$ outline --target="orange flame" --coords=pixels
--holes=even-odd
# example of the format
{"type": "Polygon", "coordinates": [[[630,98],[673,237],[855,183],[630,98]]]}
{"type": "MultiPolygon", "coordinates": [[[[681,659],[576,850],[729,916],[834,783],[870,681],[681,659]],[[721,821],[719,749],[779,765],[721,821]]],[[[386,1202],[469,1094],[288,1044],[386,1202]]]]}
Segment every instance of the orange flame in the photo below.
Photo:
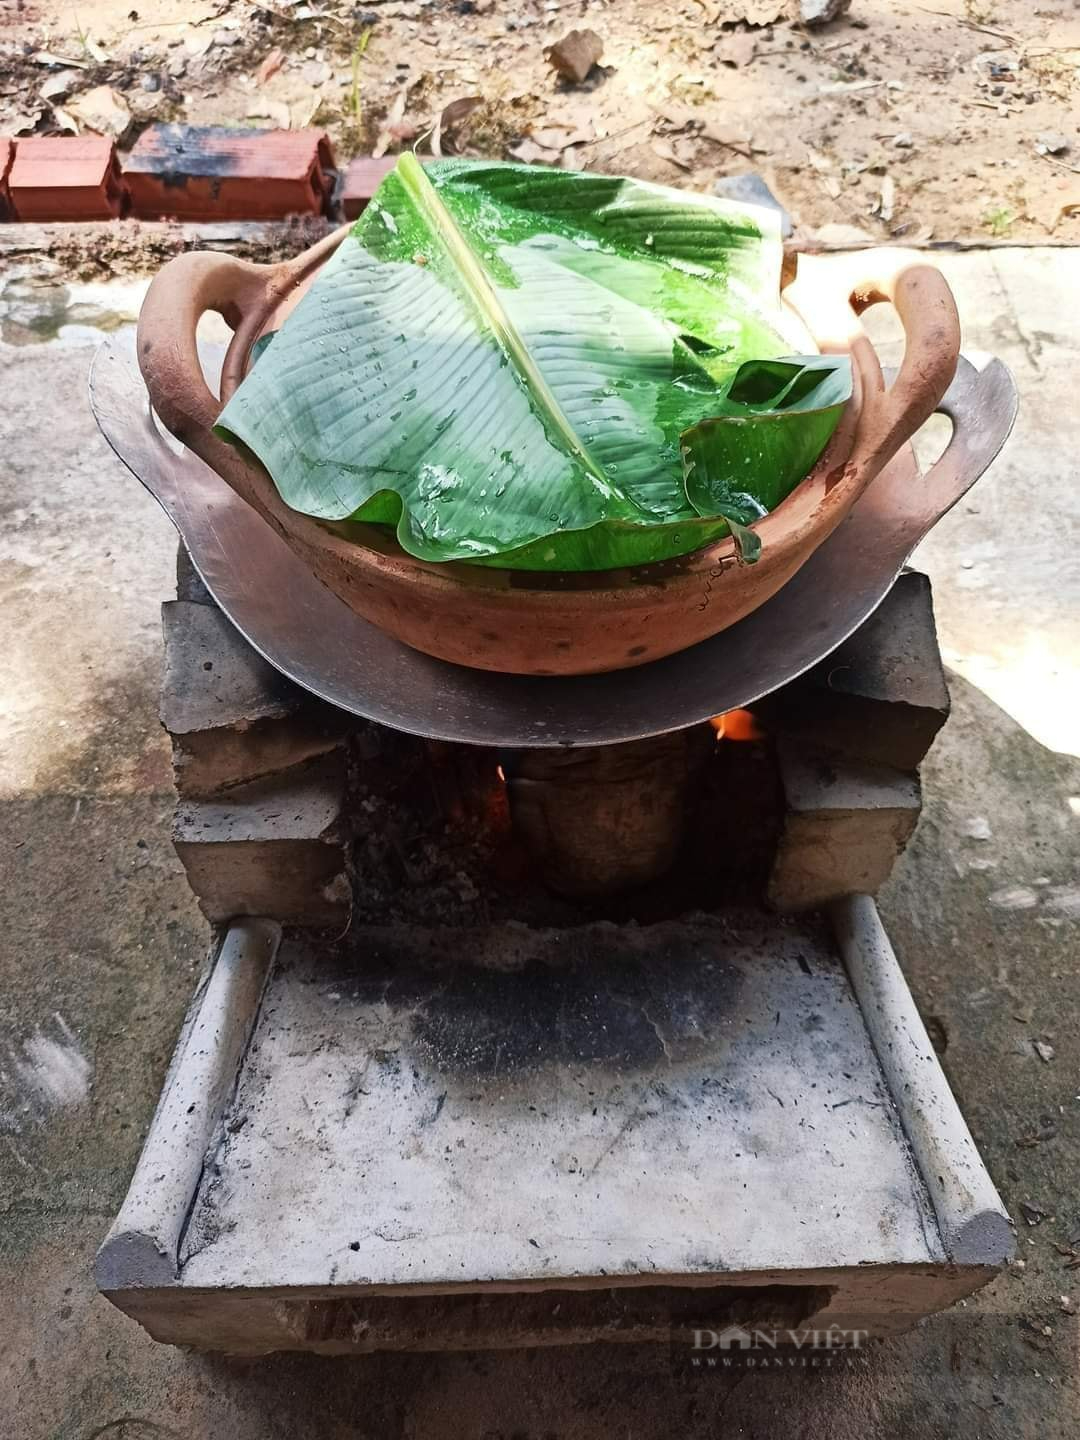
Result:
{"type": "Polygon", "coordinates": [[[737,709],[712,717],[709,722],[716,733],[717,740],[724,739],[735,741],[756,741],[764,738],[764,733],[749,710],[743,709],[737,709]]]}

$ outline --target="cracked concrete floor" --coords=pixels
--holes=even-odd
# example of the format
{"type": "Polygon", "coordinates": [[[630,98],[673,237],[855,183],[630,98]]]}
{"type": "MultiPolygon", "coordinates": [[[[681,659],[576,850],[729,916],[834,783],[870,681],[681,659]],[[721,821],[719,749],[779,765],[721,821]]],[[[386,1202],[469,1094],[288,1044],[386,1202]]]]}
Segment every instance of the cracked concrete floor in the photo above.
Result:
{"type": "Polygon", "coordinates": [[[926,808],[917,836],[882,898],[885,917],[917,998],[944,1047],[942,1061],[1019,1231],[1019,1264],[975,1300],[886,1347],[869,1375],[674,1379],[663,1350],[616,1347],[499,1354],[231,1361],[159,1347],[94,1292],[91,1257],[123,1195],[202,956],[207,935],[169,846],[170,786],[166,747],[156,721],[160,599],[172,592],[173,534],[155,506],[106,450],[87,411],[84,380],[98,329],[120,323],[138,295],[121,287],[55,300],[53,324],[34,324],[34,299],[8,294],[0,314],[6,401],[0,420],[2,454],[0,780],[3,933],[0,1002],[0,1436],[77,1440],[167,1437],[519,1437],[774,1436],[1074,1436],[1080,1427],[1076,1328],[1061,1299],[1080,1302],[1080,1272],[1067,1268],[1080,1221],[1076,1188],[1080,1066],[1078,922],[1080,915],[1080,527],[1073,469],[1080,442],[1074,379],[1080,348],[1080,255],[1070,250],[1000,250],[945,258],[971,347],[997,353],[1012,366],[1024,398],[1018,430],[1001,460],[925,544],[919,560],[933,578],[955,712],[924,769],[926,808]]]}

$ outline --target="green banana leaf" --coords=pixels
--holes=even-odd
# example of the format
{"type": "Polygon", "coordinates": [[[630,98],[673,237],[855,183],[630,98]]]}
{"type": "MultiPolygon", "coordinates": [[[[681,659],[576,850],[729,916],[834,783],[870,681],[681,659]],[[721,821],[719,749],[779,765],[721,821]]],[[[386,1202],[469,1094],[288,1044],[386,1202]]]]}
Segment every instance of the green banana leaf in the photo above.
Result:
{"type": "Polygon", "coordinates": [[[784,355],[791,347],[779,306],[780,240],[772,212],[608,176],[456,160],[425,165],[405,154],[221,414],[217,433],[255,453],[288,505],[350,534],[353,522],[392,526],[403,549],[420,558],[544,570],[593,570],[644,564],[687,553],[730,532],[747,561],[760,547],[750,526],[792,490],[819,457],[851,392],[846,358],[784,355]]]}

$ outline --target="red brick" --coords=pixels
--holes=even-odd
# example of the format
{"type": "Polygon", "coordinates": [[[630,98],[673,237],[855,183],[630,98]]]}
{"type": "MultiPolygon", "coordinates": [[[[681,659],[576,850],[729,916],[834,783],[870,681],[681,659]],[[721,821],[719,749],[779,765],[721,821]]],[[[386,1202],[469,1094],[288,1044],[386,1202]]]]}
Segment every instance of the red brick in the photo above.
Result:
{"type": "Polygon", "coordinates": [[[334,156],[324,130],[264,131],[169,124],[153,126],[142,134],[124,165],[124,176],[131,192],[133,213],[137,218],[156,219],[174,217],[187,220],[272,219],[292,214],[322,214],[332,189],[334,156]]]}
{"type": "Polygon", "coordinates": [[[0,221],[5,221],[13,218],[8,185],[8,176],[14,153],[14,142],[6,137],[0,137],[0,221]]]}
{"type": "MultiPolygon", "coordinates": [[[[356,219],[364,210],[381,182],[396,164],[398,156],[389,156],[378,158],[359,156],[350,162],[344,176],[340,194],[341,205],[345,219],[356,219]]],[[[418,157],[425,164],[430,163],[428,157],[418,157]]]]}
{"type": "Polygon", "coordinates": [[[345,174],[340,197],[345,218],[351,220],[357,218],[364,210],[383,179],[396,166],[397,156],[389,156],[376,159],[362,156],[351,160],[345,174]]]}
{"type": "MultiPolygon", "coordinates": [[[[357,218],[364,210],[381,182],[396,164],[398,156],[375,158],[360,156],[351,161],[345,173],[340,196],[342,208],[345,218],[351,220],[357,218]]],[[[418,157],[425,164],[430,163],[428,157],[418,157]]]]}
{"type": "Polygon", "coordinates": [[[13,162],[8,175],[8,188],[12,207],[18,220],[41,222],[109,219],[119,216],[123,208],[125,194],[113,143],[105,137],[23,137],[15,141],[13,162]]]}

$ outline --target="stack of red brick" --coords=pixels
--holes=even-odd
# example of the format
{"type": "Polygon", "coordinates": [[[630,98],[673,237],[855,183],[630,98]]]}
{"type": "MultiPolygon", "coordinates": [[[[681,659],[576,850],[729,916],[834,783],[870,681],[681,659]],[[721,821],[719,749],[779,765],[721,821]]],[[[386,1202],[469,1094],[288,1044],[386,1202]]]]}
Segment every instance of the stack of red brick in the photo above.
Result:
{"type": "Polygon", "coordinates": [[[111,140],[98,137],[58,137],[0,138],[0,219],[28,222],[105,220],[128,215],[144,220],[175,219],[194,221],[273,220],[292,215],[343,215],[350,220],[361,212],[380,180],[395,163],[394,157],[353,160],[335,196],[335,158],[324,130],[262,131],[174,125],[155,125],[143,133],[128,156],[121,161],[111,140]]]}

